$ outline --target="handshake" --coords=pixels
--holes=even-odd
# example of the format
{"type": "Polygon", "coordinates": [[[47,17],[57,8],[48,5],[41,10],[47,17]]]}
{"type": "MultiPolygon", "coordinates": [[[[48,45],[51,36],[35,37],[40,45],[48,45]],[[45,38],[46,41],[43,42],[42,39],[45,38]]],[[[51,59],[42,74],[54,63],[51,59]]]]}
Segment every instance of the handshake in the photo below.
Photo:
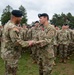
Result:
{"type": "Polygon", "coordinates": [[[29,47],[30,46],[39,44],[37,45],[40,45],[42,47],[44,42],[46,41],[44,40],[36,41],[32,40],[27,42],[29,43],[29,47]]]}

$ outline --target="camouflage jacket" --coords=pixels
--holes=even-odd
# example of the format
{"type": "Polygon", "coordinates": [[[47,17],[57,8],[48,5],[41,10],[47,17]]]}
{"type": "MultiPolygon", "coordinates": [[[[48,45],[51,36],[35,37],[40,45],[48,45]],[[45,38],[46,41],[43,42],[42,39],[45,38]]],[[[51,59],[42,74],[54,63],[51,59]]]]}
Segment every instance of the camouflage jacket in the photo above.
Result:
{"type": "Polygon", "coordinates": [[[28,33],[28,29],[23,29],[23,27],[20,31],[19,37],[23,40],[25,41],[29,40],[27,38],[28,36],[27,31],[28,33]]]}
{"type": "Polygon", "coordinates": [[[38,34],[41,29],[38,27],[37,28],[33,27],[34,28],[29,29],[28,33],[28,37],[30,40],[34,40],[38,41],[38,34]]]}
{"type": "Polygon", "coordinates": [[[46,45],[42,48],[41,52],[42,56],[44,56],[48,58],[53,58],[54,57],[54,53],[53,48],[54,38],[56,34],[56,30],[55,30],[54,26],[50,25],[46,26],[44,28],[45,35],[44,33],[44,39],[42,39],[46,41],[42,44],[46,45]]]}
{"type": "Polygon", "coordinates": [[[29,45],[28,41],[24,41],[20,39],[19,34],[19,30],[17,26],[13,23],[10,21],[8,21],[6,25],[4,27],[2,36],[1,49],[1,56],[3,59],[7,59],[11,56],[18,55],[16,56],[18,56],[20,51],[19,48],[20,46],[24,47],[29,46],[29,45]],[[9,54],[10,56],[8,56],[9,54]]]}
{"type": "Polygon", "coordinates": [[[69,44],[71,39],[70,34],[68,30],[60,30],[57,36],[58,38],[58,44],[64,44],[68,45],[69,44]]]}

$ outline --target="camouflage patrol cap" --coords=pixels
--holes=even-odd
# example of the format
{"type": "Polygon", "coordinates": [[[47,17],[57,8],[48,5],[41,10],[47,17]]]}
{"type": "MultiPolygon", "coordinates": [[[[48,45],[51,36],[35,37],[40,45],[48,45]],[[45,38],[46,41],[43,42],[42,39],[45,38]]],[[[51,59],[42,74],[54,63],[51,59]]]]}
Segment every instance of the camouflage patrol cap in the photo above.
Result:
{"type": "Polygon", "coordinates": [[[13,10],[11,14],[16,17],[22,17],[23,15],[21,11],[19,10],[13,10]]]}
{"type": "Polygon", "coordinates": [[[38,14],[39,19],[41,17],[43,17],[41,16],[47,17],[47,18],[49,21],[49,17],[47,13],[41,13],[43,14],[38,14]]]}

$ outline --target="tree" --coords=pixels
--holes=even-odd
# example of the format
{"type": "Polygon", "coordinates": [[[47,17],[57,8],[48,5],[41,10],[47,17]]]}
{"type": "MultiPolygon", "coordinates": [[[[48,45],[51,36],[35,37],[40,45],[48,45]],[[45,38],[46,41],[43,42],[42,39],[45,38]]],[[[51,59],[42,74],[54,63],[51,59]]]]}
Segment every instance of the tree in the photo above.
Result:
{"type": "Polygon", "coordinates": [[[71,13],[66,14],[62,13],[63,14],[54,14],[52,20],[50,20],[51,24],[53,24],[57,26],[62,26],[63,24],[67,24],[71,27],[69,28],[74,28],[74,15],[73,17],[71,13]]]}
{"type": "Polygon", "coordinates": [[[9,5],[7,6],[6,7],[3,11],[3,14],[1,16],[1,21],[2,25],[6,25],[4,24],[7,23],[10,18],[11,14],[11,11],[14,9],[9,5]]]}
{"type": "Polygon", "coordinates": [[[27,24],[27,16],[26,9],[21,5],[19,8],[20,11],[22,11],[23,15],[21,22],[21,26],[23,23],[27,24]]]}

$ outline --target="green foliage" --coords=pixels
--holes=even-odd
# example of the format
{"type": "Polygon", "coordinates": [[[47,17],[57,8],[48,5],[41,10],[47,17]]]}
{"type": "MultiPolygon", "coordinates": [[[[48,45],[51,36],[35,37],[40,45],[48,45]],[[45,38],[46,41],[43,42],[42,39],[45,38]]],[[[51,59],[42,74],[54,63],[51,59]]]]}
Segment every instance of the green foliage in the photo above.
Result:
{"type": "Polygon", "coordinates": [[[9,6],[5,6],[7,7],[3,10],[3,12],[1,16],[1,21],[2,25],[3,25],[8,22],[8,19],[9,21],[11,14],[12,9],[13,10],[11,6],[7,5],[9,6]]]}
{"type": "MultiPolygon", "coordinates": [[[[9,19],[10,20],[11,15],[11,11],[14,9],[9,5],[8,6],[7,5],[3,11],[2,15],[1,16],[1,21],[2,25],[6,25],[4,24],[7,23],[9,19]]],[[[21,10],[23,14],[22,21],[21,19],[21,24],[25,23],[26,25],[27,23],[27,16],[26,9],[21,5],[19,8],[19,10],[21,10]]]]}
{"type": "Polygon", "coordinates": [[[67,24],[71,27],[69,28],[74,28],[74,15],[73,17],[71,13],[66,14],[62,13],[63,14],[54,14],[52,20],[50,20],[51,24],[53,24],[57,26],[62,26],[63,24],[67,24]]]}
{"type": "Polygon", "coordinates": [[[26,9],[21,5],[19,8],[20,11],[22,11],[23,15],[21,22],[21,26],[23,23],[27,24],[27,16],[26,9]]]}

